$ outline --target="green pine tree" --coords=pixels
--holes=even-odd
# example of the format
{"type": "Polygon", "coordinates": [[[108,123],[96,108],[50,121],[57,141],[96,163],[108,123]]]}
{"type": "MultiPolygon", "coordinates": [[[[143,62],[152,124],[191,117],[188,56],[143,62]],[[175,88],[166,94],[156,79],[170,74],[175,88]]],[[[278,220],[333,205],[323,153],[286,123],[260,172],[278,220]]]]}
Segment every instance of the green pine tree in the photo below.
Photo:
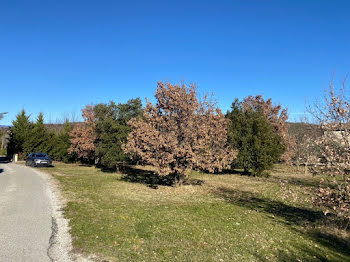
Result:
{"type": "Polygon", "coordinates": [[[16,153],[21,155],[19,156],[21,157],[24,150],[24,145],[28,139],[30,134],[33,127],[33,125],[30,120],[30,116],[26,115],[25,109],[21,109],[23,110],[18,114],[17,113],[16,119],[12,122],[13,126],[12,125],[11,130],[10,137],[8,147],[8,155],[12,155],[16,153]]]}
{"type": "Polygon", "coordinates": [[[23,151],[25,154],[29,154],[31,152],[42,152],[47,153],[48,149],[49,141],[50,137],[46,127],[44,123],[44,117],[42,113],[40,113],[35,123],[29,133],[28,137],[25,142],[23,146],[23,151]]]}
{"type": "Polygon", "coordinates": [[[94,111],[96,119],[95,122],[95,130],[96,138],[95,142],[96,146],[95,154],[98,161],[98,165],[104,168],[115,169],[119,163],[128,160],[128,158],[124,153],[122,149],[122,144],[126,142],[128,133],[130,132],[130,127],[126,124],[132,117],[140,117],[142,114],[142,101],[138,98],[129,100],[126,104],[116,104],[112,101],[108,104],[99,104],[95,106],[94,111]]]}
{"type": "Polygon", "coordinates": [[[284,152],[286,147],[281,137],[273,131],[273,128],[271,124],[261,112],[249,110],[244,110],[241,103],[236,99],[232,106],[232,110],[227,113],[227,117],[231,120],[229,128],[229,140],[232,146],[239,152],[234,164],[236,167],[240,167],[244,169],[245,173],[256,176],[260,176],[264,174],[265,170],[270,169],[279,159],[284,152]]]}
{"type": "Polygon", "coordinates": [[[68,150],[70,146],[70,138],[69,134],[72,128],[70,123],[66,119],[63,130],[57,133],[56,132],[52,132],[48,135],[50,136],[48,147],[48,152],[51,157],[55,160],[59,161],[68,162],[72,160],[72,156],[68,151],[68,150]]]}

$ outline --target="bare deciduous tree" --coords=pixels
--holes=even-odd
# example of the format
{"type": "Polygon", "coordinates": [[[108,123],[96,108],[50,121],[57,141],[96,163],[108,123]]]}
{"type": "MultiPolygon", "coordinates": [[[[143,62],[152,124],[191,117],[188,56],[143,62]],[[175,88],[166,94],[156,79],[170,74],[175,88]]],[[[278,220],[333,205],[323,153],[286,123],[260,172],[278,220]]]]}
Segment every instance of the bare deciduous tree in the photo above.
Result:
{"type": "Polygon", "coordinates": [[[7,112],[2,112],[4,113],[0,113],[0,120],[3,118],[6,113],[7,115],[7,112]]]}
{"type": "Polygon", "coordinates": [[[338,215],[347,219],[350,221],[350,131],[350,100],[346,97],[345,90],[345,80],[342,84],[342,86],[337,93],[332,82],[325,96],[323,103],[315,103],[314,107],[309,109],[310,113],[317,119],[324,133],[325,134],[314,142],[320,149],[320,156],[322,160],[322,165],[312,168],[313,173],[325,176],[326,178],[322,180],[315,203],[326,208],[326,212],[334,212],[338,215]]]}
{"type": "Polygon", "coordinates": [[[292,123],[294,131],[291,135],[295,141],[297,141],[294,145],[293,150],[294,148],[294,154],[292,158],[294,164],[297,166],[298,170],[300,169],[300,165],[304,167],[304,173],[307,174],[310,166],[314,165],[318,162],[320,149],[315,143],[315,142],[323,133],[320,126],[318,124],[314,124],[310,123],[310,122],[306,116],[304,116],[299,123],[292,123]]]}
{"type": "Polygon", "coordinates": [[[127,144],[123,147],[125,152],[145,163],[153,165],[161,176],[169,175],[174,177],[175,183],[181,183],[187,177],[186,172],[191,169],[197,169],[206,170],[210,172],[220,171],[231,163],[235,154],[227,145],[227,129],[228,123],[221,111],[206,97],[201,102],[197,98],[196,86],[166,84],[159,82],[156,94],[157,103],[154,105],[149,102],[144,110],[143,119],[132,119],[129,123],[132,129],[129,135],[127,144]]]}

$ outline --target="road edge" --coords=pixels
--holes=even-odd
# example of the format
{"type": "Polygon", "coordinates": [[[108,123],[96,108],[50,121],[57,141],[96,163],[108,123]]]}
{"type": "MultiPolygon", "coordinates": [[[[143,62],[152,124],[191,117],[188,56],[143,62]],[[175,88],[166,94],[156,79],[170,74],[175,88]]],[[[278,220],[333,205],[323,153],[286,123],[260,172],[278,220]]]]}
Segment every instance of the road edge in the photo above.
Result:
{"type": "Polygon", "coordinates": [[[42,171],[40,171],[35,168],[28,167],[18,163],[13,163],[24,168],[29,168],[45,181],[47,185],[46,189],[46,193],[50,200],[52,209],[51,214],[52,219],[51,234],[48,245],[47,254],[52,262],[71,262],[75,261],[80,262],[89,262],[93,260],[86,258],[79,254],[73,252],[72,238],[70,232],[69,219],[65,218],[64,213],[64,209],[66,202],[64,198],[61,193],[59,186],[59,182],[49,173],[42,171]]]}
{"type": "Polygon", "coordinates": [[[49,241],[49,245],[47,253],[52,262],[65,262],[65,261],[69,262],[74,261],[72,255],[73,246],[72,245],[72,239],[70,233],[69,220],[64,217],[63,210],[65,205],[60,191],[58,187],[57,183],[54,179],[50,174],[45,172],[39,171],[33,168],[30,168],[37,174],[45,181],[47,185],[46,189],[46,193],[50,200],[52,208],[51,214],[52,218],[51,235],[49,241]]]}

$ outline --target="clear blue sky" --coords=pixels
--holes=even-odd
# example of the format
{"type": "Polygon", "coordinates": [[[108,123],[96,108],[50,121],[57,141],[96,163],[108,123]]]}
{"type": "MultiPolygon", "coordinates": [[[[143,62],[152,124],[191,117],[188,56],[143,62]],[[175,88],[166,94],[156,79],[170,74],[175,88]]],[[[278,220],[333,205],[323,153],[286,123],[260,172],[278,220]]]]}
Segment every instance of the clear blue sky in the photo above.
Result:
{"type": "Polygon", "coordinates": [[[320,95],[334,72],[339,80],[350,71],[350,1],[259,1],[204,1],[104,1],[100,0],[34,1],[1,0],[0,5],[0,84],[1,94],[0,111],[10,112],[0,123],[9,124],[23,107],[34,117],[42,110],[47,119],[52,121],[72,112],[78,115],[85,104],[113,101],[124,102],[133,97],[153,98],[158,80],[177,82],[183,80],[197,83],[200,92],[214,92],[221,108],[226,112],[235,97],[242,98],[248,95],[262,94],[289,108],[292,120],[304,112],[304,101],[320,95]]]}

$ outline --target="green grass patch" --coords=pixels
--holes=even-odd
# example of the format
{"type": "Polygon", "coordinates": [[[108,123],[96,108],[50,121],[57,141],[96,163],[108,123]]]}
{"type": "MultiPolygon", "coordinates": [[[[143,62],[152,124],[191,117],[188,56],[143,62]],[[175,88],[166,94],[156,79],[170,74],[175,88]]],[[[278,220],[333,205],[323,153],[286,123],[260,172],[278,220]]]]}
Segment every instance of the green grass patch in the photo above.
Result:
{"type": "Polygon", "coordinates": [[[110,261],[350,261],[350,251],[347,232],[339,231],[331,224],[326,222],[322,212],[314,208],[309,200],[309,193],[316,189],[318,183],[317,178],[299,173],[293,168],[281,166],[276,167],[269,178],[259,178],[230,174],[215,175],[192,172],[193,183],[182,187],[157,186],[157,190],[150,187],[145,179],[129,179],[124,175],[112,173],[105,173],[94,167],[69,164],[56,163],[55,167],[43,169],[52,174],[60,183],[62,191],[67,200],[65,215],[69,218],[74,247],[82,253],[93,254],[110,261]],[[279,183],[280,179],[289,181],[289,188],[293,197],[284,197],[283,190],[279,183]]]}

